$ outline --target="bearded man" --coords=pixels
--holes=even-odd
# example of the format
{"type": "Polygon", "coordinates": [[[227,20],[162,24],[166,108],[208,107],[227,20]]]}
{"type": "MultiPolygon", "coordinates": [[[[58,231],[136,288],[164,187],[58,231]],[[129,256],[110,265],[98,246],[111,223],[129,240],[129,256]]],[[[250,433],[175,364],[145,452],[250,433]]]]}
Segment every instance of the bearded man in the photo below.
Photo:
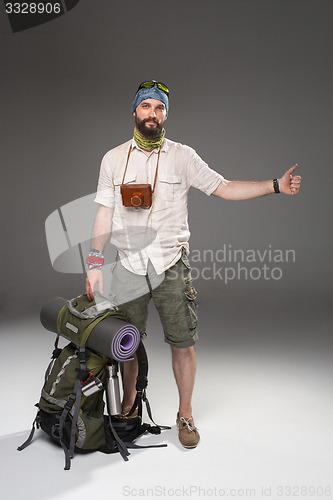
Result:
{"type": "MultiPolygon", "coordinates": [[[[164,339],[171,347],[173,371],[179,394],[179,406],[176,419],[179,439],[185,448],[196,448],[200,438],[198,430],[194,423],[191,404],[195,378],[196,358],[194,346],[198,338],[196,292],[191,279],[191,271],[188,257],[190,237],[187,202],[189,188],[194,187],[209,195],[214,195],[227,200],[242,200],[280,192],[291,195],[298,193],[301,181],[300,176],[292,176],[297,164],[287,170],[281,178],[264,181],[229,181],[209,167],[191,147],[166,139],[164,126],[169,110],[169,89],[163,84],[152,79],[142,83],[136,92],[132,107],[135,122],[134,137],[127,142],[107,152],[102,161],[95,201],[100,205],[97,213],[87,265],[86,294],[93,301],[95,285],[103,295],[103,278],[101,268],[104,260],[103,252],[111,233],[111,242],[117,249],[117,261],[113,264],[110,297],[112,302],[125,308],[131,321],[139,330],[142,338],[146,337],[146,325],[148,314],[148,304],[152,298],[160,317],[164,333],[164,339]]],[[[133,403],[136,393],[137,360],[124,362],[123,383],[124,390],[123,415],[127,414],[133,403]]]]}

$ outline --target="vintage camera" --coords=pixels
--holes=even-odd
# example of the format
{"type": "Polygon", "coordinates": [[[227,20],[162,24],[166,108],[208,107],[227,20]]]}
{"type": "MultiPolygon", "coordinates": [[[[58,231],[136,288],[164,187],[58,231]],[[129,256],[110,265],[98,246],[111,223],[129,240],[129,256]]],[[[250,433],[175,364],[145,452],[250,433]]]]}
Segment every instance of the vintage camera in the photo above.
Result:
{"type": "Polygon", "coordinates": [[[126,207],[145,208],[150,208],[152,204],[152,186],[149,184],[123,184],[120,186],[121,192],[123,205],[126,207]]]}

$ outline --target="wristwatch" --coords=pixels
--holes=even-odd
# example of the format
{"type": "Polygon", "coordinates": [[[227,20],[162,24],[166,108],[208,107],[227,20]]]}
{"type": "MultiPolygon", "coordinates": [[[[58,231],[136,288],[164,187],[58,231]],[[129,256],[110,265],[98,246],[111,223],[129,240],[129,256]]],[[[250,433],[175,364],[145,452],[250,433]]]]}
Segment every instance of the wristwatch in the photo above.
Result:
{"type": "Polygon", "coordinates": [[[273,182],[274,192],[277,194],[281,193],[280,192],[278,179],[273,179],[273,182]]]}

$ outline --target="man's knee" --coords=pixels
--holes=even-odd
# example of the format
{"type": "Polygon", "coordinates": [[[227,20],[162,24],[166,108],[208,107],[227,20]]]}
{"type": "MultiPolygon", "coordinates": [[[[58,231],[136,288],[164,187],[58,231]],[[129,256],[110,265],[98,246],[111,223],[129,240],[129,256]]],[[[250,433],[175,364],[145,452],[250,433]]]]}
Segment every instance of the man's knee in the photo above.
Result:
{"type": "Polygon", "coordinates": [[[187,358],[191,358],[194,354],[195,356],[195,348],[193,344],[193,346],[185,347],[177,347],[173,345],[169,346],[171,347],[172,357],[178,359],[183,358],[181,359],[187,358]]]}

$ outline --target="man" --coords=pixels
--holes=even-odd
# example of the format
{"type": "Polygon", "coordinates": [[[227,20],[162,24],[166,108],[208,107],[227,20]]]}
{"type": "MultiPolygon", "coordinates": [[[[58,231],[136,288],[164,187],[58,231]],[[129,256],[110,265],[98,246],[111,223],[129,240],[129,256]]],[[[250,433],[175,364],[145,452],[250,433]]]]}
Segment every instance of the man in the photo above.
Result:
{"type": "MultiPolygon", "coordinates": [[[[291,168],[279,179],[256,182],[242,181],[229,181],[213,170],[189,147],[166,139],[164,126],[169,110],[169,91],[164,84],[152,80],[141,84],[135,96],[132,107],[135,123],[133,139],[111,150],[104,156],[101,166],[96,200],[100,205],[94,227],[90,253],[87,262],[86,293],[92,301],[95,285],[103,294],[103,281],[101,269],[104,260],[103,251],[112,229],[111,241],[118,249],[118,260],[113,267],[111,287],[111,299],[126,308],[132,323],[138,327],[142,336],[146,336],[147,306],[152,297],[161,319],[166,342],[171,346],[173,370],[179,394],[179,408],[176,420],[181,444],[188,449],[196,447],[200,438],[193,420],[191,402],[195,376],[196,362],[194,346],[197,339],[196,291],[192,285],[188,258],[190,234],[187,219],[187,192],[192,185],[209,195],[213,194],[228,200],[242,200],[280,192],[292,195],[299,192],[301,177],[292,175],[297,165],[291,168]],[[141,189],[132,185],[152,185],[152,204],[146,201],[141,189]],[[130,194],[130,207],[123,197],[121,185],[133,190],[130,194]],[[142,208],[146,203],[149,208],[142,208]]],[[[134,400],[137,369],[136,360],[124,363],[124,390],[123,413],[128,412],[134,400]]]]}

